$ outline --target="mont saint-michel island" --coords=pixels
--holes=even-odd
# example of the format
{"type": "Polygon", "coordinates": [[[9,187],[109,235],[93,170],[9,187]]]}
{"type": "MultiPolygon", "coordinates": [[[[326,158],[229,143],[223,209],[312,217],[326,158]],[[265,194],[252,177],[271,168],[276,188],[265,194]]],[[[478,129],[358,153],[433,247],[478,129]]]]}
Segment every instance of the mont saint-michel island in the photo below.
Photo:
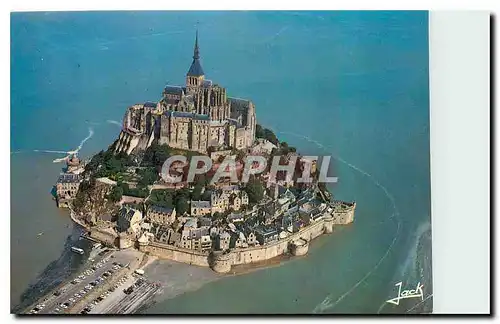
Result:
{"type": "Polygon", "coordinates": [[[169,285],[154,279],[155,271],[149,270],[154,260],[163,260],[174,266],[162,271],[183,272],[174,267],[197,267],[212,271],[217,277],[244,273],[257,268],[280,264],[287,259],[306,255],[313,240],[323,234],[333,233],[336,227],[353,223],[356,202],[335,200],[325,185],[334,177],[327,175],[329,159],[302,155],[292,146],[278,139],[273,131],[257,124],[257,108],[250,98],[240,98],[206,76],[201,63],[199,40],[196,32],[192,62],[187,71],[184,85],[166,85],[159,100],[134,104],[126,109],[118,138],[107,148],[87,160],[74,154],[67,158],[66,167],[55,184],[54,197],[58,206],[69,210],[72,220],[83,228],[82,240],[91,242],[92,248],[86,250],[77,246],[70,247],[75,254],[87,254],[91,262],[89,268],[65,282],[26,309],[24,313],[71,314],[134,313],[162,290],[169,291],[169,285]]]}

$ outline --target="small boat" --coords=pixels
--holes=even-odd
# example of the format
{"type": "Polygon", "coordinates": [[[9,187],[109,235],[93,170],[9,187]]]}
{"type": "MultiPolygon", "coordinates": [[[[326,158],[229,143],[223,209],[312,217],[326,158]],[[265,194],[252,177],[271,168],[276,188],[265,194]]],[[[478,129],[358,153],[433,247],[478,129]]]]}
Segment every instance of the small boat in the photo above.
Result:
{"type": "Polygon", "coordinates": [[[71,250],[76,253],[83,254],[84,254],[84,250],[80,248],[76,247],[72,246],[74,247],[71,247],[71,250]]]}
{"type": "Polygon", "coordinates": [[[37,237],[39,237],[43,235],[44,233],[45,232],[41,232],[37,234],[37,237]]]}

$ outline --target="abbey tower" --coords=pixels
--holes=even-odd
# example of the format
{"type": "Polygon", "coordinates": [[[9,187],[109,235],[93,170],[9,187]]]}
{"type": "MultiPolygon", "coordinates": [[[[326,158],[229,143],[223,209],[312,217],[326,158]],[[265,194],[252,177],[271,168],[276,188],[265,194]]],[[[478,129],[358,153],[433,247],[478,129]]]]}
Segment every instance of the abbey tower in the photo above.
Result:
{"type": "Polygon", "coordinates": [[[155,139],[161,144],[167,144],[172,147],[206,153],[209,147],[220,148],[234,148],[240,150],[251,146],[255,140],[256,114],[254,105],[250,100],[231,97],[228,97],[225,88],[206,78],[201,63],[198,34],[197,30],[195,40],[193,58],[191,65],[186,75],[186,84],[182,86],[169,85],[165,87],[161,99],[157,102],[149,102],[132,106],[128,109],[123,121],[122,131],[115,151],[121,151],[131,154],[136,148],[145,150],[155,139]]]}

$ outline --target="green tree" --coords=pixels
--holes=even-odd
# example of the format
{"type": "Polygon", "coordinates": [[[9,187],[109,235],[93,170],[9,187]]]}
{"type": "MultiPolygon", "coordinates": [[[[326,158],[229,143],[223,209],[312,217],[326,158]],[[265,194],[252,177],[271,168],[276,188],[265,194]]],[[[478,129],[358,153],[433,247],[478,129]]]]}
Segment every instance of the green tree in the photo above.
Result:
{"type": "Polygon", "coordinates": [[[190,194],[188,189],[186,188],[182,188],[182,189],[175,191],[175,195],[173,200],[176,210],[179,215],[183,214],[189,210],[189,200],[190,194]]]}
{"type": "Polygon", "coordinates": [[[171,149],[167,144],[158,145],[155,141],[151,146],[147,148],[144,154],[142,161],[143,165],[148,165],[156,167],[157,169],[161,167],[165,161],[171,154],[171,149]]]}
{"type": "Polygon", "coordinates": [[[249,202],[254,204],[259,202],[262,200],[264,193],[264,189],[265,191],[263,184],[257,179],[253,176],[252,176],[246,186],[245,189],[249,199],[249,202]]]}
{"type": "Polygon", "coordinates": [[[223,216],[224,215],[219,212],[215,212],[212,216],[212,221],[220,220],[223,216]]]}
{"type": "Polygon", "coordinates": [[[189,210],[189,204],[188,199],[184,196],[180,196],[176,198],[175,203],[175,208],[177,212],[180,216],[189,210]]]}
{"type": "Polygon", "coordinates": [[[288,142],[281,142],[280,146],[282,154],[285,155],[289,153],[289,147],[287,143],[288,142]]]}
{"type": "Polygon", "coordinates": [[[258,124],[256,126],[256,133],[255,133],[257,138],[264,138],[264,130],[262,126],[258,124]]]}
{"type": "Polygon", "coordinates": [[[203,188],[204,188],[203,184],[199,183],[196,183],[193,190],[191,194],[191,199],[194,200],[201,200],[201,196],[203,188]]]}
{"type": "Polygon", "coordinates": [[[149,199],[150,200],[152,204],[168,207],[173,207],[173,191],[171,190],[160,190],[156,189],[158,190],[152,190],[149,199]]]}
{"type": "Polygon", "coordinates": [[[270,142],[276,145],[278,145],[279,141],[275,134],[269,129],[264,129],[264,138],[268,140],[270,142]]]}
{"type": "Polygon", "coordinates": [[[158,175],[155,169],[147,168],[148,169],[140,170],[139,174],[141,178],[138,183],[140,187],[145,187],[149,185],[151,185],[158,179],[158,175]]]}
{"type": "Polygon", "coordinates": [[[255,133],[257,138],[263,138],[276,145],[278,145],[279,141],[278,139],[272,130],[265,128],[258,124],[256,126],[256,133],[255,133]]]}
{"type": "Polygon", "coordinates": [[[161,168],[163,164],[170,155],[171,153],[171,151],[167,144],[162,144],[164,145],[159,145],[157,150],[156,150],[154,159],[154,163],[157,168],[161,168]]]}
{"type": "Polygon", "coordinates": [[[117,202],[121,200],[123,193],[123,188],[120,186],[115,186],[111,191],[108,196],[109,199],[113,202],[117,202]]]}
{"type": "Polygon", "coordinates": [[[210,201],[211,199],[211,192],[209,190],[205,190],[205,192],[201,195],[201,199],[200,200],[206,201],[210,201]]]}

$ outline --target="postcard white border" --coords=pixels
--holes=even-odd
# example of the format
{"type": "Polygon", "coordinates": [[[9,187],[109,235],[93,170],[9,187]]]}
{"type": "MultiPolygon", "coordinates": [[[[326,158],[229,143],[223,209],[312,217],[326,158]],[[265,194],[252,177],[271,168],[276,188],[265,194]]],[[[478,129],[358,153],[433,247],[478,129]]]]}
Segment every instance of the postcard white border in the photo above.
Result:
{"type": "Polygon", "coordinates": [[[433,275],[434,313],[489,313],[490,259],[490,194],[489,190],[490,170],[489,154],[490,140],[489,114],[490,88],[489,84],[490,74],[489,50],[490,46],[490,27],[489,12],[474,11],[470,12],[430,12],[430,33],[431,164],[433,275]]]}

